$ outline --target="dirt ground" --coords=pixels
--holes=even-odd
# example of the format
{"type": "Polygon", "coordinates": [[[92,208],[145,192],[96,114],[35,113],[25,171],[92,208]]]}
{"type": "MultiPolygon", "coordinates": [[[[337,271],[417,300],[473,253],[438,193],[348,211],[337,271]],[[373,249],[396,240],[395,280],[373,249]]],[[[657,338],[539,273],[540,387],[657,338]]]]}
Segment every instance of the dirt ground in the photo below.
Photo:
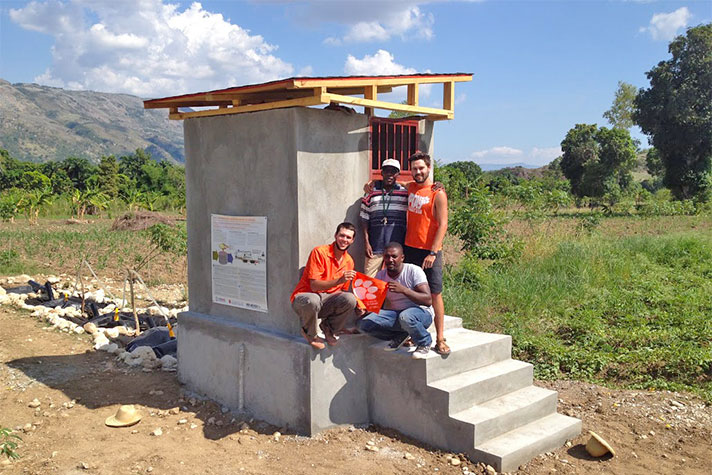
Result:
{"type": "MultiPolygon", "coordinates": [[[[376,427],[346,427],[328,431],[312,439],[290,434],[274,435],[281,429],[222,412],[220,406],[185,395],[174,373],[129,369],[106,352],[93,352],[88,335],[71,335],[44,329],[41,323],[28,314],[0,306],[0,426],[16,429],[22,438],[18,451],[22,457],[16,462],[0,461],[0,472],[29,474],[72,473],[118,474],[122,473],[289,474],[314,474],[351,473],[358,474],[463,473],[464,465],[472,473],[486,473],[485,467],[466,460],[456,467],[446,460],[452,454],[430,449],[389,430],[376,427]],[[103,421],[115,412],[121,403],[138,405],[144,418],[132,427],[116,429],[105,426],[103,421]],[[35,398],[42,404],[36,408],[29,407],[35,398]],[[365,450],[370,443],[378,447],[377,451],[365,450]],[[153,435],[160,428],[162,435],[153,435]]],[[[628,474],[670,473],[703,474],[712,473],[712,408],[693,396],[679,393],[611,390],[604,387],[572,381],[538,383],[559,391],[559,411],[583,419],[584,433],[559,450],[540,456],[520,468],[520,473],[605,473],[628,474]],[[591,429],[610,441],[617,453],[614,458],[592,459],[583,449],[591,429]]]]}

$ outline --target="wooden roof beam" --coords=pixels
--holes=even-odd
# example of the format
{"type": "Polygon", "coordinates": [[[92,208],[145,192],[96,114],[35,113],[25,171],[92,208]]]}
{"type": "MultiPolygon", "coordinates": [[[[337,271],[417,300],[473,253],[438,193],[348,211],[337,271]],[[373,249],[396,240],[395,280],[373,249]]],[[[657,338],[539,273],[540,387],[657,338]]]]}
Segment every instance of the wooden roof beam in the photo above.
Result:
{"type": "Polygon", "coordinates": [[[199,111],[187,112],[178,112],[169,114],[169,119],[176,120],[182,120],[190,118],[236,114],[250,112],[300,106],[304,107],[328,103],[329,102],[323,102],[325,94],[319,94],[306,97],[280,101],[269,102],[260,104],[252,104],[199,111]]]}
{"type": "Polygon", "coordinates": [[[329,93],[322,96],[329,99],[330,102],[334,102],[381,109],[405,112],[416,114],[439,116],[450,119],[454,117],[454,113],[448,110],[394,103],[382,101],[358,98],[350,96],[345,96],[329,93]]]}

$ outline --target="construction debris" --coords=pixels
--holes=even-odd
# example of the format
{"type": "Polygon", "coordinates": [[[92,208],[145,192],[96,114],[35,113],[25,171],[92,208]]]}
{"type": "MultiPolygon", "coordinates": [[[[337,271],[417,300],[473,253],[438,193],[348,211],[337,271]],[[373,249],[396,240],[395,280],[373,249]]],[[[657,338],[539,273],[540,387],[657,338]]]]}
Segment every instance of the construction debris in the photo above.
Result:
{"type": "Polygon", "coordinates": [[[177,371],[177,314],[187,310],[187,306],[170,308],[157,303],[153,297],[149,298],[154,304],[145,308],[136,308],[139,330],[144,332],[141,336],[135,337],[137,330],[132,308],[127,307],[127,298],[107,297],[107,292],[100,285],[90,266],[86,264],[94,276],[93,284],[81,285],[81,290],[77,290],[77,282],[72,283],[70,279],[51,276],[42,284],[26,275],[5,278],[0,284],[0,305],[6,305],[31,312],[31,316],[49,323],[48,329],[78,334],[86,333],[92,337],[94,350],[117,354],[117,359],[129,365],[147,370],[162,369],[166,371],[177,371]]]}

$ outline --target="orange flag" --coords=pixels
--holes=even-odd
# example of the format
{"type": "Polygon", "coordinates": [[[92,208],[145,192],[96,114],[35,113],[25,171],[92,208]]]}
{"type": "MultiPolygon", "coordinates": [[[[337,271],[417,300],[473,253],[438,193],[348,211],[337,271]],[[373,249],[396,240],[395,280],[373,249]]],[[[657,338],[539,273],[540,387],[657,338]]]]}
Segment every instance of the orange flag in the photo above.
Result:
{"type": "Polygon", "coordinates": [[[358,300],[363,304],[367,311],[377,313],[380,311],[387,294],[387,282],[370,277],[362,273],[356,272],[356,276],[353,280],[353,292],[358,300]]]}

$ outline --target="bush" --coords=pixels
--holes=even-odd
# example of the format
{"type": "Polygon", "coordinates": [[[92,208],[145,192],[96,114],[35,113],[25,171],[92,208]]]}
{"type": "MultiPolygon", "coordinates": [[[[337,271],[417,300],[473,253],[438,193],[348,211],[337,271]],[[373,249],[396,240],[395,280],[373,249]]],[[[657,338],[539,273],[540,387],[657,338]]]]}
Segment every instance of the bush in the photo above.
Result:
{"type": "Polygon", "coordinates": [[[475,188],[470,190],[470,194],[463,204],[452,210],[450,214],[449,229],[463,241],[463,248],[472,258],[490,259],[494,260],[515,257],[521,250],[521,244],[509,239],[504,229],[505,217],[493,209],[491,201],[491,193],[485,185],[480,184],[475,188]]]}

